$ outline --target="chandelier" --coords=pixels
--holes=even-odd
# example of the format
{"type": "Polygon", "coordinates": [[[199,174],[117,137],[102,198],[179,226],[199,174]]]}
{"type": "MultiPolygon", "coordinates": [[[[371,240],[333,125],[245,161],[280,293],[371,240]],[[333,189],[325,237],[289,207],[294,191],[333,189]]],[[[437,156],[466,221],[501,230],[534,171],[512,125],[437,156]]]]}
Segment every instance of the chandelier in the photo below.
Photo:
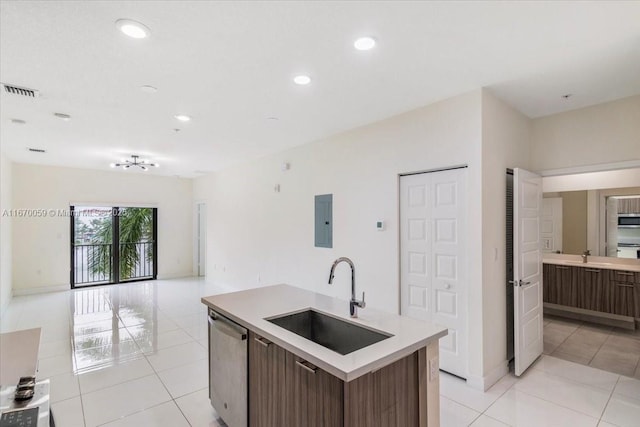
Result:
{"type": "Polygon", "coordinates": [[[155,163],[150,163],[144,159],[140,159],[138,155],[131,155],[133,160],[125,160],[120,163],[110,163],[110,167],[114,168],[117,167],[121,167],[124,169],[129,169],[132,165],[140,168],[144,171],[148,171],[149,167],[159,167],[159,164],[155,163]]]}

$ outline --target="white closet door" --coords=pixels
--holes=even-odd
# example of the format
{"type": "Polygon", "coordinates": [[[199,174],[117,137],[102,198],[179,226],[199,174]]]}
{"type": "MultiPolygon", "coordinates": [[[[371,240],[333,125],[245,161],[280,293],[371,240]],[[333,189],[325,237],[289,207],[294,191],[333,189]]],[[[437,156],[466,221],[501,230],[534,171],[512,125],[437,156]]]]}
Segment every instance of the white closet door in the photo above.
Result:
{"type": "Polygon", "coordinates": [[[412,175],[401,177],[400,215],[401,251],[401,310],[404,315],[438,323],[449,328],[449,334],[440,340],[440,365],[442,369],[462,377],[467,376],[467,278],[466,241],[466,168],[412,175]]]}
{"type": "Polygon", "coordinates": [[[428,174],[401,176],[400,184],[401,248],[401,310],[402,314],[419,319],[426,320],[431,320],[431,268],[430,227],[430,179],[428,174]]]}

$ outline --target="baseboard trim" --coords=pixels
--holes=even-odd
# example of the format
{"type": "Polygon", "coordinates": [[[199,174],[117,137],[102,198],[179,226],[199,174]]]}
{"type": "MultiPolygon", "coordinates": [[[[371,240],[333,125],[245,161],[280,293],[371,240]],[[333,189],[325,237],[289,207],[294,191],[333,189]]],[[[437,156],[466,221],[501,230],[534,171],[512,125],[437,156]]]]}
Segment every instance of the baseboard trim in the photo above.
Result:
{"type": "Polygon", "coordinates": [[[21,296],[37,294],[44,293],[57,292],[71,290],[70,285],[65,284],[65,285],[46,286],[42,287],[24,288],[13,288],[13,296],[21,296]]]}
{"type": "Polygon", "coordinates": [[[572,319],[576,320],[585,321],[632,330],[636,329],[636,322],[634,318],[625,316],[567,306],[559,305],[551,303],[544,303],[543,308],[545,314],[553,315],[572,319]]]}
{"type": "Polygon", "coordinates": [[[166,274],[158,274],[157,276],[157,280],[177,279],[198,277],[190,273],[186,273],[166,274]]]}
{"type": "Polygon", "coordinates": [[[505,360],[499,365],[494,369],[486,375],[482,376],[468,375],[467,378],[467,384],[472,388],[482,391],[486,391],[503,377],[509,372],[508,366],[508,362],[505,360]]]}

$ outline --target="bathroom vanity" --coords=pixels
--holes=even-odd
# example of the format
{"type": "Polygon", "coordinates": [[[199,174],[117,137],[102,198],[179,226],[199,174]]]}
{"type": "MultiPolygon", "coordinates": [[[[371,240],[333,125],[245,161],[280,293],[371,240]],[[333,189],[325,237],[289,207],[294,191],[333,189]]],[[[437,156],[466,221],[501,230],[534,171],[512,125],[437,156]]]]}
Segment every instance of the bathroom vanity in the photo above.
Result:
{"type": "Polygon", "coordinates": [[[447,334],[447,329],[433,324],[368,308],[358,311],[359,318],[349,318],[349,302],[286,285],[277,285],[202,298],[202,302],[208,307],[210,318],[209,338],[210,354],[210,398],[218,413],[231,427],[254,426],[439,426],[439,383],[438,340],[447,334]],[[247,352],[238,357],[238,348],[247,352]]]}
{"type": "Polygon", "coordinates": [[[547,254],[543,261],[544,313],[630,329],[634,329],[640,325],[640,261],[590,256],[585,260],[579,256],[547,254]]]}

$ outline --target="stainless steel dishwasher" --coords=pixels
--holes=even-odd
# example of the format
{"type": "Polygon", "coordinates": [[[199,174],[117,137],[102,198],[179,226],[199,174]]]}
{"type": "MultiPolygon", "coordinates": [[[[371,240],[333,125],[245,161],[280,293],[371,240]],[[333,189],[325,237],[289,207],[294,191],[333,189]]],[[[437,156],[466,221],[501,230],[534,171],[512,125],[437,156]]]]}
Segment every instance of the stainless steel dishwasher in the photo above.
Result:
{"type": "Polygon", "coordinates": [[[212,406],[229,427],[246,427],[248,423],[248,362],[247,329],[209,308],[209,331],[208,335],[209,351],[209,395],[212,406]]]}

